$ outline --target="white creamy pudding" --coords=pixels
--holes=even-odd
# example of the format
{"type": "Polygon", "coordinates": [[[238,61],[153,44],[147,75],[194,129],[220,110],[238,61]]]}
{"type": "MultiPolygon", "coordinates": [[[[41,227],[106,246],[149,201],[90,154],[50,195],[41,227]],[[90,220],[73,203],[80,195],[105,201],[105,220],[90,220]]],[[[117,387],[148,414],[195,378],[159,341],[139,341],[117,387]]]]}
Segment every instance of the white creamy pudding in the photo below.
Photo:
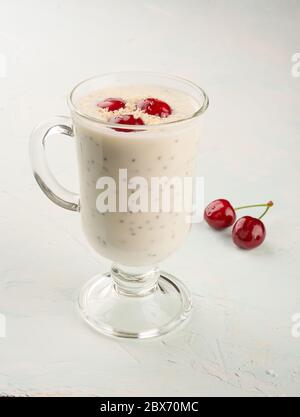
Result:
{"type": "Polygon", "coordinates": [[[80,99],[77,108],[83,117],[73,114],[75,132],[78,148],[82,220],[84,230],[90,243],[98,253],[120,264],[131,266],[147,266],[156,264],[169,256],[183,241],[190,228],[185,212],[133,213],[128,212],[100,213],[96,208],[96,202],[100,192],[96,187],[98,179],[105,176],[113,177],[118,186],[120,169],[127,169],[128,177],[141,176],[150,182],[151,177],[166,177],[170,179],[175,176],[182,177],[194,175],[198,136],[198,125],[192,122],[172,123],[181,120],[190,118],[201,107],[194,99],[180,91],[154,86],[122,86],[107,88],[89,93],[80,99]],[[107,123],[120,123],[120,129],[110,127],[107,123]],[[146,125],[142,130],[133,130],[138,125],[146,125]],[[124,129],[123,123],[132,125],[132,129],[124,129]]]}
{"type": "Polygon", "coordinates": [[[153,86],[147,87],[131,86],[129,87],[122,87],[108,88],[90,93],[82,98],[79,105],[81,112],[104,122],[110,122],[115,116],[132,114],[135,118],[141,118],[146,125],[169,123],[190,117],[199,109],[199,104],[189,96],[177,90],[172,90],[165,88],[161,88],[153,86]],[[137,105],[142,101],[150,97],[157,99],[169,105],[171,109],[171,114],[166,117],[161,117],[157,115],[150,114],[140,109],[137,105]],[[108,111],[108,108],[100,108],[98,104],[110,98],[120,99],[124,101],[125,106],[113,111],[108,111]]]}

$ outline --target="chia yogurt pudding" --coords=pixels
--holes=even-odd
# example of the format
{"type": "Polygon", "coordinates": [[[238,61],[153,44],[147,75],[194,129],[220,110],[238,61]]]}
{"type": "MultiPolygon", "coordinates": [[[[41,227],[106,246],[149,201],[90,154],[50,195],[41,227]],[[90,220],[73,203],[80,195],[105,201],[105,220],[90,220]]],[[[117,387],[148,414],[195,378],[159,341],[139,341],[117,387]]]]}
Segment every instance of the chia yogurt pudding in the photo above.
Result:
{"type": "Polygon", "coordinates": [[[127,169],[128,180],[135,176],[142,176],[149,182],[152,177],[179,177],[194,176],[198,139],[198,125],[194,123],[172,123],[190,118],[199,108],[199,103],[192,97],[178,90],[154,86],[129,86],[108,87],[90,92],[81,97],[77,106],[79,113],[73,115],[74,127],[78,150],[80,189],[81,200],[80,205],[83,228],[91,246],[103,256],[120,264],[131,266],[147,266],[156,264],[166,258],[177,249],[184,240],[190,228],[186,212],[137,212],[113,212],[100,213],[96,207],[96,201],[101,191],[95,187],[99,178],[106,176],[113,177],[118,187],[119,169],[127,169]],[[119,124],[120,128],[108,126],[111,123],[119,124]],[[132,129],[127,128],[130,123],[132,129]]]}

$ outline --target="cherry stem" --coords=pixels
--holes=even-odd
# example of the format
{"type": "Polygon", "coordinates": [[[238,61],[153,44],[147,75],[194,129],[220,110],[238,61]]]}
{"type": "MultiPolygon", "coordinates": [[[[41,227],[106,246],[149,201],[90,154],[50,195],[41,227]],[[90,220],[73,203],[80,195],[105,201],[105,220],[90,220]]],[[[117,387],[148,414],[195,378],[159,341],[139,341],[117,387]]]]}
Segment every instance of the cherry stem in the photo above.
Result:
{"type": "Polygon", "coordinates": [[[261,207],[266,207],[265,211],[263,213],[259,218],[260,219],[264,216],[273,205],[273,202],[271,201],[267,202],[269,203],[259,204],[251,205],[241,206],[233,209],[236,211],[242,209],[250,208],[261,207]]]}

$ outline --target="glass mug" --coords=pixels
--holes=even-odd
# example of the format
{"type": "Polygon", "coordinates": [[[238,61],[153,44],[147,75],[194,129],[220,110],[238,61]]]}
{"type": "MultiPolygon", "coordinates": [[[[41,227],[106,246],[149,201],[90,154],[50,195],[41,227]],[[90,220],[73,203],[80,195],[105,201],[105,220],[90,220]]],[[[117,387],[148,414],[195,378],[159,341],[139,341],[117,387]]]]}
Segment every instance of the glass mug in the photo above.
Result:
{"type": "MultiPolygon", "coordinates": [[[[86,322],[99,332],[112,336],[132,338],[147,338],[165,334],[187,319],[191,310],[191,300],[187,289],[181,281],[167,273],[160,271],[157,265],[177,249],[185,239],[190,227],[186,210],[152,211],[144,212],[133,210],[100,211],[96,208],[99,195],[99,181],[104,178],[112,178],[116,185],[115,193],[121,192],[120,172],[126,172],[128,181],[136,176],[143,177],[148,185],[153,177],[169,179],[174,178],[194,177],[199,136],[199,119],[208,107],[208,97],[200,87],[182,78],[162,74],[142,72],[122,72],[93,77],[78,84],[72,91],[68,100],[71,118],[60,116],[54,117],[39,125],[32,133],[30,144],[30,154],[34,177],[42,190],[51,201],[66,209],[80,212],[83,230],[88,241],[97,253],[113,262],[110,272],[95,277],[86,283],[79,295],[79,311],[86,322]],[[107,87],[146,85],[178,90],[191,97],[199,106],[194,114],[185,119],[162,124],[122,126],[103,121],[82,113],[78,106],[81,96],[107,87]],[[46,160],[45,145],[52,135],[57,133],[74,137],[77,147],[80,190],[80,195],[69,191],[59,184],[50,171],[46,160]]],[[[133,187],[129,194],[135,192],[133,187]]]]}

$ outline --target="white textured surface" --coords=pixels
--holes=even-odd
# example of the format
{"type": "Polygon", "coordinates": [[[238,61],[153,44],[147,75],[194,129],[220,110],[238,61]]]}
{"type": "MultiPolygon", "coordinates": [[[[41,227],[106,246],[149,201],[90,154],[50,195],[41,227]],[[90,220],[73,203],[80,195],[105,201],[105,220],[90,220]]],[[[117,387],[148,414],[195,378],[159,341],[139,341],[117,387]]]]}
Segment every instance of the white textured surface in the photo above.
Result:
{"type": "MultiPolygon", "coordinates": [[[[1,160],[0,167],[0,311],[7,319],[7,338],[0,338],[0,392],[9,394],[58,395],[300,395],[300,340],[291,336],[291,316],[300,311],[299,245],[300,79],[291,76],[291,56],[300,50],[300,1],[180,1],[168,0],[130,1],[54,0],[46,2],[27,0],[0,0],[0,52],[1,56],[0,101],[1,160]],[[96,73],[123,69],[157,70],[182,75],[197,82],[206,89],[211,99],[211,105],[203,121],[204,128],[200,172],[206,178],[206,202],[220,196],[228,197],[235,204],[275,200],[275,206],[265,220],[269,236],[263,246],[253,252],[242,252],[233,246],[227,233],[214,233],[204,224],[196,225],[184,247],[164,264],[164,268],[185,280],[194,295],[194,315],[185,328],[161,340],[140,343],[110,340],[93,332],[80,321],[75,309],[78,288],[91,276],[108,267],[88,249],[82,234],[78,215],[57,208],[41,194],[31,175],[27,149],[29,133],[35,124],[53,114],[66,113],[65,96],[76,82],[96,73]]],[[[49,150],[54,172],[69,186],[76,188],[75,154],[72,142],[57,140],[49,150]]]]}

